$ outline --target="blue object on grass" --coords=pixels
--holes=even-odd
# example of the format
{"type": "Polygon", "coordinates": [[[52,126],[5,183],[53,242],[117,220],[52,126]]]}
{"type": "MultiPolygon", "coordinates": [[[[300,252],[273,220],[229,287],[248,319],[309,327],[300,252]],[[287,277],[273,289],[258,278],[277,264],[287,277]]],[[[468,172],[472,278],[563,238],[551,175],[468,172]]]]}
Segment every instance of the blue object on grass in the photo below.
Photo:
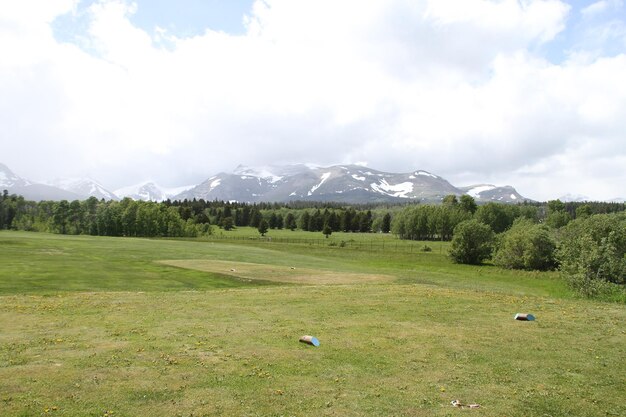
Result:
{"type": "Polygon", "coordinates": [[[318,347],[320,344],[319,340],[315,337],[307,335],[303,336],[299,339],[300,342],[315,346],[316,347],[318,347]]]}

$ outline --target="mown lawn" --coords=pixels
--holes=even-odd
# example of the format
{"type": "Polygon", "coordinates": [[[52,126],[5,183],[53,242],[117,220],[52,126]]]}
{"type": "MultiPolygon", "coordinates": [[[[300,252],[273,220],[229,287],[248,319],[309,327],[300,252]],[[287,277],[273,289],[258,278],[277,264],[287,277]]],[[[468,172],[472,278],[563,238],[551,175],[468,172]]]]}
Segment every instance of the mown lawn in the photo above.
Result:
{"type": "Polygon", "coordinates": [[[626,310],[623,305],[574,299],[554,274],[514,273],[493,267],[466,267],[450,264],[444,254],[397,252],[264,242],[207,242],[75,237],[0,231],[0,415],[117,416],[159,415],[168,416],[262,416],[297,415],[452,416],[460,413],[481,416],[626,416],[625,389],[626,310]],[[346,284],[284,283],[269,280],[274,266],[279,277],[301,269],[337,274],[385,275],[392,279],[346,284]],[[304,333],[316,336],[322,344],[316,348],[297,342],[304,333]],[[456,409],[449,404],[453,399],[482,405],[480,409],[456,409]],[[533,322],[513,321],[515,312],[533,312],[538,318],[533,322]],[[166,265],[159,260],[188,260],[196,269],[166,265]],[[244,262],[248,266],[244,278],[238,275],[244,262]],[[224,263],[207,270],[211,260],[224,263]],[[250,279],[255,270],[262,280],[250,279]]]}

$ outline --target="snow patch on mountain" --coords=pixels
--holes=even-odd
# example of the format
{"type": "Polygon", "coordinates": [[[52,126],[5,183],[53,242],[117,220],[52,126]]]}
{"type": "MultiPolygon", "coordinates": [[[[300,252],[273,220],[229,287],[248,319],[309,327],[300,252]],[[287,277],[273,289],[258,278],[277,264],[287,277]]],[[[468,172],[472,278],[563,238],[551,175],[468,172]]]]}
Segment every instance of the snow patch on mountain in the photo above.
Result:
{"type": "Polygon", "coordinates": [[[210,190],[214,189],[215,188],[220,185],[221,181],[221,179],[217,179],[213,181],[212,181],[210,185],[210,190]]]}
{"type": "Polygon", "coordinates": [[[310,191],[308,192],[308,196],[311,196],[327,179],[331,176],[331,172],[327,172],[323,174],[322,174],[320,183],[312,187],[310,191]]]}
{"type": "Polygon", "coordinates": [[[390,185],[387,181],[383,179],[378,183],[371,183],[371,187],[374,191],[394,197],[409,198],[408,194],[413,191],[413,183],[409,182],[405,182],[398,184],[394,185],[390,185]]]}
{"type": "Polygon", "coordinates": [[[483,192],[493,190],[493,189],[498,188],[494,185],[478,185],[480,186],[476,186],[471,189],[467,191],[467,194],[474,198],[480,198],[480,194],[483,192]]]}
{"type": "Polygon", "coordinates": [[[365,181],[366,178],[364,177],[359,176],[355,174],[353,174],[352,177],[353,178],[356,180],[361,181],[365,181]]]}
{"type": "Polygon", "coordinates": [[[437,176],[428,172],[419,170],[421,171],[415,171],[415,175],[420,176],[425,176],[434,178],[438,178],[437,176]]]}
{"type": "Polygon", "coordinates": [[[234,171],[234,174],[239,175],[244,179],[246,179],[242,177],[254,177],[264,179],[271,183],[275,183],[283,179],[285,177],[282,175],[278,175],[276,172],[277,167],[266,166],[254,168],[239,165],[234,171]]]}

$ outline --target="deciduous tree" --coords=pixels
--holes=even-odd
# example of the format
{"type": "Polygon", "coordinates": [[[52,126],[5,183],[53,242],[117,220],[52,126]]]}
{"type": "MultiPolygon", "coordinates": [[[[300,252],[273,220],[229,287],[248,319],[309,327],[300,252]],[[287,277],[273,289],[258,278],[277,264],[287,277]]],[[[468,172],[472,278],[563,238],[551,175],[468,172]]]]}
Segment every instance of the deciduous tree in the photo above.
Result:
{"type": "Polygon", "coordinates": [[[490,227],[476,220],[472,219],[461,222],[455,227],[451,247],[449,254],[453,261],[457,263],[470,264],[479,264],[490,257],[493,247],[494,234],[490,227]]]}

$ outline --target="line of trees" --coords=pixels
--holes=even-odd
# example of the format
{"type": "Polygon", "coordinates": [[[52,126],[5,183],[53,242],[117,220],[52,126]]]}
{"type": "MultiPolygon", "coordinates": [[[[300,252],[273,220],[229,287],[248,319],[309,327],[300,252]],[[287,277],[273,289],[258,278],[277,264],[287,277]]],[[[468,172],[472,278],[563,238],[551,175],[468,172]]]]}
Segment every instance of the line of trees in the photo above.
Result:
{"type": "Polygon", "coordinates": [[[248,226],[257,228],[265,221],[268,229],[297,229],[316,232],[331,231],[358,232],[389,231],[391,226],[391,213],[374,215],[370,209],[364,210],[324,203],[322,207],[310,203],[302,204],[253,204],[198,200],[166,201],[161,203],[137,201],[126,199],[119,201],[98,200],[94,197],[81,201],[49,201],[33,202],[16,195],[10,195],[5,191],[0,197],[0,229],[11,229],[69,234],[84,234],[108,236],[165,237],[190,237],[211,234],[213,225],[228,230],[237,227],[248,226]]]}
{"type": "Polygon", "coordinates": [[[370,208],[352,207],[341,206],[335,203],[314,204],[310,202],[296,203],[257,203],[253,204],[224,202],[218,201],[207,202],[203,200],[185,200],[183,201],[167,201],[162,204],[178,208],[183,219],[193,219],[197,222],[210,223],[226,230],[230,230],[235,227],[243,227],[247,226],[258,228],[262,220],[268,221],[268,229],[284,229],[322,232],[327,226],[333,232],[341,231],[348,232],[371,232],[376,231],[389,232],[391,225],[391,214],[387,213],[376,216],[370,208]]]}
{"type": "Polygon", "coordinates": [[[82,234],[106,236],[165,237],[195,237],[212,233],[209,223],[199,223],[194,219],[183,219],[177,208],[158,203],[138,201],[127,199],[120,201],[100,201],[93,197],[83,201],[49,201],[35,202],[24,200],[22,196],[10,195],[5,191],[0,198],[0,228],[68,234],[82,234]]]}
{"type": "Polygon", "coordinates": [[[496,203],[489,203],[478,206],[470,195],[463,195],[458,201],[455,195],[445,197],[442,205],[420,205],[407,207],[395,216],[392,225],[392,232],[403,239],[420,240],[451,240],[453,236],[455,227],[461,222],[474,219],[489,226],[496,234],[508,229],[516,218],[522,217],[537,221],[541,218],[543,212],[542,207],[531,205],[508,205],[496,203]]]}

